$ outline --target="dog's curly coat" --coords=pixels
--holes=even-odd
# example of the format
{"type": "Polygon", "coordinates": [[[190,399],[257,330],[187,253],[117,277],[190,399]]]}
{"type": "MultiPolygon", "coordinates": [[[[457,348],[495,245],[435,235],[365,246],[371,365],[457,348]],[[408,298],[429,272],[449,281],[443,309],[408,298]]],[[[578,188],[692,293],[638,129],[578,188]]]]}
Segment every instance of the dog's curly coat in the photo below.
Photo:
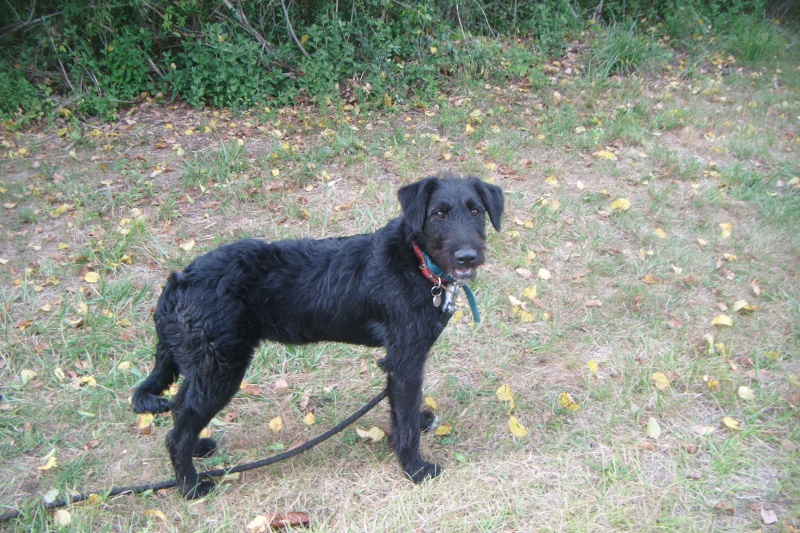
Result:
{"type": "Polygon", "coordinates": [[[154,316],[158,338],[154,370],[135,391],[132,402],[136,413],[172,411],[174,426],[166,440],[179,488],[187,499],[204,495],[213,487],[209,481],[199,482],[192,456],[207,456],[217,447],[212,439],[199,439],[200,432],[237,391],[257,345],[263,340],[294,344],[329,341],[384,347],[387,355],[379,362],[387,377],[393,427],[392,446],[405,472],[415,482],[440,474],[439,466],[423,460],[419,453],[420,430],[429,427],[430,419],[420,408],[424,365],[428,352],[452,314],[451,307],[432,303],[430,281],[420,273],[420,262],[412,248],[415,244],[459,283],[474,277],[475,269],[484,262],[485,213],[498,232],[505,201],[501,189],[475,178],[429,177],[401,188],[397,193],[404,213],[374,233],[317,240],[305,239],[274,242],[243,240],[220,248],[195,259],[182,273],[172,272],[162,292],[154,316]],[[171,403],[159,395],[182,374],[185,379],[171,403]]]}

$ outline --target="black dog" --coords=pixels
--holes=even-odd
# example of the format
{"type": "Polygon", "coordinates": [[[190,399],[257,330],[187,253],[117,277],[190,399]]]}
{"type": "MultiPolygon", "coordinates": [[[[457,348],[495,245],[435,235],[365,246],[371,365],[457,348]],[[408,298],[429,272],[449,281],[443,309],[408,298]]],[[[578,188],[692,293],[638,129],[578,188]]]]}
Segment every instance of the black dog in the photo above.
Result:
{"type": "Polygon", "coordinates": [[[386,348],[386,356],[379,362],[387,377],[393,427],[392,446],[404,470],[415,483],[442,472],[437,465],[424,461],[419,454],[420,431],[430,426],[430,419],[420,409],[424,365],[429,350],[453,313],[452,294],[462,284],[471,279],[484,260],[485,213],[498,232],[505,201],[501,189],[475,178],[429,177],[399,189],[398,196],[404,213],[374,233],[318,240],[304,239],[269,243],[250,239],[224,246],[194,260],[181,274],[173,271],[162,292],[154,316],[158,339],[155,367],[146,380],[134,391],[133,404],[136,413],[172,411],[174,426],[166,440],[178,485],[184,496],[191,499],[206,494],[214,484],[199,481],[191,456],[206,456],[217,447],[212,439],[199,439],[200,432],[237,391],[257,345],[264,339],[290,344],[333,341],[386,348]],[[159,396],[181,373],[185,378],[172,403],[159,396]],[[440,279],[425,265],[424,254],[444,271],[440,279]]]}

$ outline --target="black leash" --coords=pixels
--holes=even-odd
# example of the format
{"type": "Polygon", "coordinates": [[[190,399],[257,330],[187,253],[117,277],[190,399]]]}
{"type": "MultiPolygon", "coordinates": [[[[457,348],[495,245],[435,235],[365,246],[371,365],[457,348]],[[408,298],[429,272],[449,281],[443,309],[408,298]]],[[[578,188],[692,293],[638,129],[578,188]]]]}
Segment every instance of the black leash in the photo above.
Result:
{"type": "MultiPolygon", "coordinates": [[[[223,468],[199,473],[198,478],[212,478],[251,470],[276,463],[293,457],[305,451],[330,438],[350,425],[360,418],[373,408],[388,395],[388,390],[384,389],[370,401],[350,416],[332,428],[311,440],[299,446],[273,456],[253,462],[235,466],[227,469],[223,468]]],[[[108,498],[123,494],[137,494],[152,490],[157,491],[177,487],[176,479],[172,479],[158,483],[115,488],[103,494],[108,498]]],[[[43,505],[44,510],[52,510],[89,499],[92,495],[101,493],[83,493],[71,496],[68,500],[59,500],[43,505]]],[[[4,523],[21,516],[21,511],[13,511],[0,516],[0,523],[4,523]]]]}

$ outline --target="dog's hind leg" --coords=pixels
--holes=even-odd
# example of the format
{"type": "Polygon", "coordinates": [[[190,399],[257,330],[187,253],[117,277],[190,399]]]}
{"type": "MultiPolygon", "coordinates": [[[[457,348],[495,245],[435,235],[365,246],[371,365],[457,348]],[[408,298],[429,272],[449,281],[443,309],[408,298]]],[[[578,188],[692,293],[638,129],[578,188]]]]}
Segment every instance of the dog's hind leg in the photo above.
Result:
{"type": "Polygon", "coordinates": [[[228,402],[238,389],[247,367],[248,357],[242,357],[240,363],[234,367],[219,368],[211,362],[208,367],[196,369],[196,373],[186,379],[172,403],[171,409],[174,420],[174,426],[167,437],[167,445],[180,491],[188,499],[202,497],[213,489],[214,484],[210,481],[199,481],[192,457],[203,457],[212,453],[216,448],[216,443],[210,438],[199,439],[199,433],[228,402]]]}
{"type": "Polygon", "coordinates": [[[158,413],[168,411],[171,403],[160,395],[177,379],[179,371],[171,351],[163,341],[158,343],[155,356],[156,362],[153,370],[147,378],[135,389],[132,400],[133,408],[136,413],[158,413]]]}

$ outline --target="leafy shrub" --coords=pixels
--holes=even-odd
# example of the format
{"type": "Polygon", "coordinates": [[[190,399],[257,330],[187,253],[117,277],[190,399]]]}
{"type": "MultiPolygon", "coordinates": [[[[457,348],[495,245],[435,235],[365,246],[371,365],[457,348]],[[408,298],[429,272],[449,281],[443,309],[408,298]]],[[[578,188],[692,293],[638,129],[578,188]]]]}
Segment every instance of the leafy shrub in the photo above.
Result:
{"type": "Polygon", "coordinates": [[[456,78],[473,78],[497,82],[526,77],[539,82],[542,57],[561,53],[570,40],[586,31],[585,22],[589,17],[605,23],[591,66],[599,76],[645,69],[662,62],[666,53],[638,31],[644,23],[662,37],[669,36],[670,46],[702,47],[719,35],[720,46],[729,50],[742,44],[741,58],[754,61],[772,55],[780,46],[773,28],[765,20],[766,0],[667,0],[661,3],[644,0],[524,0],[509,2],[434,0],[403,2],[388,0],[301,0],[283,3],[265,1],[220,3],[215,0],[37,0],[8,0],[0,3],[0,20],[8,21],[0,37],[0,118],[24,121],[40,118],[59,100],[81,113],[111,115],[144,92],[181,97],[194,106],[206,105],[245,108],[257,102],[291,103],[300,95],[321,101],[339,96],[378,106],[393,101],[431,102],[456,78]]]}
{"type": "Polygon", "coordinates": [[[53,107],[53,101],[49,98],[50,90],[45,86],[36,87],[24,77],[22,69],[0,58],[0,118],[7,119],[17,119],[24,123],[33,119],[41,119],[53,107]]]}
{"type": "Polygon", "coordinates": [[[184,42],[182,51],[173,56],[169,51],[162,56],[168,72],[164,80],[170,84],[174,93],[179,94],[191,105],[198,107],[208,104],[218,107],[245,108],[277,94],[281,84],[282,73],[269,71],[262,64],[261,45],[237,28],[215,23],[205,27],[202,36],[184,42]]]}

